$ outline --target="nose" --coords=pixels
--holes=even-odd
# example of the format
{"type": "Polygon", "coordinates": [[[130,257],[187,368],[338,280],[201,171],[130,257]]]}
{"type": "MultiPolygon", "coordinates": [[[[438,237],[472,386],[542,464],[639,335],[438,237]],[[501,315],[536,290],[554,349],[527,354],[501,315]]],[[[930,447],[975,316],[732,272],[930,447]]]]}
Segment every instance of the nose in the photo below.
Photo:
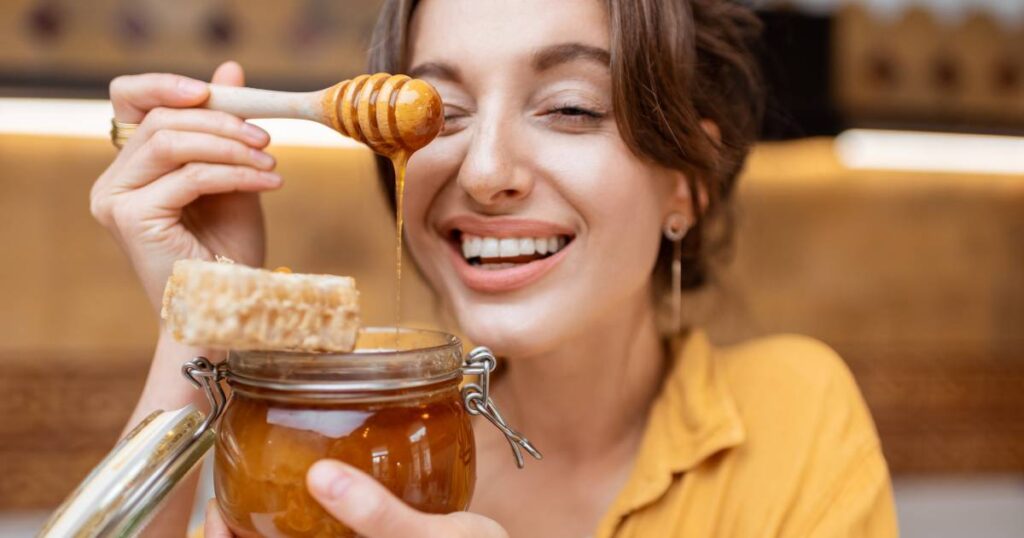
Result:
{"type": "Polygon", "coordinates": [[[514,121],[510,118],[493,117],[489,119],[481,116],[478,121],[465,157],[459,172],[458,183],[462,190],[475,202],[488,209],[500,211],[528,196],[533,188],[534,180],[528,166],[521,159],[517,149],[520,145],[514,121]]]}

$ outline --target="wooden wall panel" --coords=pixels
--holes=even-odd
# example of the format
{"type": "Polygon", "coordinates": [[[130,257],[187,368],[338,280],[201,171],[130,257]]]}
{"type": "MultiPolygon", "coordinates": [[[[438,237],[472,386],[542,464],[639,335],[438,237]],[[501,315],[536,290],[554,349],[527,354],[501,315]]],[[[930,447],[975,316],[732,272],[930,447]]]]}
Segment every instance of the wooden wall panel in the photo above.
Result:
{"type": "Polygon", "coordinates": [[[984,342],[957,345],[933,340],[899,344],[873,345],[861,342],[839,341],[834,344],[849,363],[873,412],[890,466],[897,472],[1019,472],[1024,469],[1024,356],[1020,342],[1006,348],[987,350],[984,342]]]}
{"type": "Polygon", "coordinates": [[[84,351],[78,353],[41,351],[3,352],[0,357],[5,373],[0,379],[0,459],[0,510],[35,509],[53,507],[61,501],[110,450],[124,427],[140,391],[148,366],[147,351],[141,350],[136,354],[106,354],[84,351]]]}
{"type": "Polygon", "coordinates": [[[170,2],[159,0],[91,0],[85,3],[71,0],[6,0],[0,3],[0,78],[6,82],[45,86],[105,86],[105,81],[127,72],[168,71],[207,77],[219,62],[232,58],[247,67],[250,81],[275,87],[317,89],[364,71],[370,31],[377,16],[380,0],[285,0],[177,0],[170,2]]]}
{"type": "Polygon", "coordinates": [[[839,10],[834,19],[831,65],[837,104],[847,119],[859,125],[878,124],[958,125],[964,129],[983,127],[1020,130],[1024,123],[1024,19],[1000,18],[996,15],[973,11],[964,17],[948,20],[934,15],[923,6],[913,6],[894,14],[873,13],[865,7],[852,4],[839,10]]]}

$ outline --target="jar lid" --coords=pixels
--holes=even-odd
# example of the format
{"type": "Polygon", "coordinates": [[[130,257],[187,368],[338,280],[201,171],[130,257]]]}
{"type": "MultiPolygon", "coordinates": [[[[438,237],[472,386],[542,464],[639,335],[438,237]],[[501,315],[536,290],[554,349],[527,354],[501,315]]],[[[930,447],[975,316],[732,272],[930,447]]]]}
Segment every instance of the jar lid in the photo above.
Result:
{"type": "MultiPolygon", "coordinates": [[[[214,443],[215,435],[210,419],[191,404],[178,410],[153,412],[120,441],[52,515],[37,536],[41,538],[74,537],[79,538],[110,537],[131,537],[140,532],[170,491],[192,470],[214,443]]],[[[219,408],[215,406],[211,416],[215,418],[219,408]]]]}
{"type": "Polygon", "coordinates": [[[231,351],[226,361],[225,377],[237,389],[239,385],[276,390],[352,394],[364,391],[397,390],[427,386],[446,381],[461,379],[463,366],[462,343],[457,337],[443,332],[419,329],[387,327],[364,327],[359,333],[354,351],[347,353],[316,353],[285,351],[231,351]]]}

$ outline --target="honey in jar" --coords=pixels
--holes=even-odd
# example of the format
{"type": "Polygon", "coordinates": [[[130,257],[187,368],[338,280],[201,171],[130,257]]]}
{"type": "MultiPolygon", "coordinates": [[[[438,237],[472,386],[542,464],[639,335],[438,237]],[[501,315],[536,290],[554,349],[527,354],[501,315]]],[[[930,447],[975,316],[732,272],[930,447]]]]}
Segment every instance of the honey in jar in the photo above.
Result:
{"type": "Polygon", "coordinates": [[[272,352],[234,352],[228,358],[227,379],[234,392],[219,424],[216,441],[215,484],[217,498],[228,525],[238,536],[297,537],[355,536],[353,532],[327,514],[306,490],[305,474],[315,461],[332,457],[367,472],[414,509],[430,513],[446,513],[467,508],[475,482],[474,440],[469,417],[460,394],[462,357],[459,339],[430,331],[401,330],[398,349],[387,349],[395,344],[395,329],[362,332],[355,353],[331,355],[272,352]]]}

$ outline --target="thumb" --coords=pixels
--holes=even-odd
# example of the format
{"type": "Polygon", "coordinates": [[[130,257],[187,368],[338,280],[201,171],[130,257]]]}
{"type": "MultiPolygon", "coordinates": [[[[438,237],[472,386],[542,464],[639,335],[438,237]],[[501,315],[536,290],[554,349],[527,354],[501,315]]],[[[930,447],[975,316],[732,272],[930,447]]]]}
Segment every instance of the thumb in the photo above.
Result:
{"type": "Polygon", "coordinates": [[[203,538],[233,538],[233,535],[225,523],[215,499],[210,499],[207,504],[205,520],[203,538]]]}
{"type": "Polygon", "coordinates": [[[230,86],[245,86],[245,78],[244,71],[240,64],[234,61],[228,61],[221,64],[215,71],[211,79],[211,83],[216,84],[230,86]]]}
{"type": "Polygon", "coordinates": [[[421,513],[413,509],[394,496],[391,492],[371,477],[352,467],[334,460],[321,460],[314,464],[307,474],[307,485],[311,494],[324,508],[327,512],[360,535],[370,538],[405,538],[421,536],[456,536],[451,526],[442,516],[421,513]]]}

